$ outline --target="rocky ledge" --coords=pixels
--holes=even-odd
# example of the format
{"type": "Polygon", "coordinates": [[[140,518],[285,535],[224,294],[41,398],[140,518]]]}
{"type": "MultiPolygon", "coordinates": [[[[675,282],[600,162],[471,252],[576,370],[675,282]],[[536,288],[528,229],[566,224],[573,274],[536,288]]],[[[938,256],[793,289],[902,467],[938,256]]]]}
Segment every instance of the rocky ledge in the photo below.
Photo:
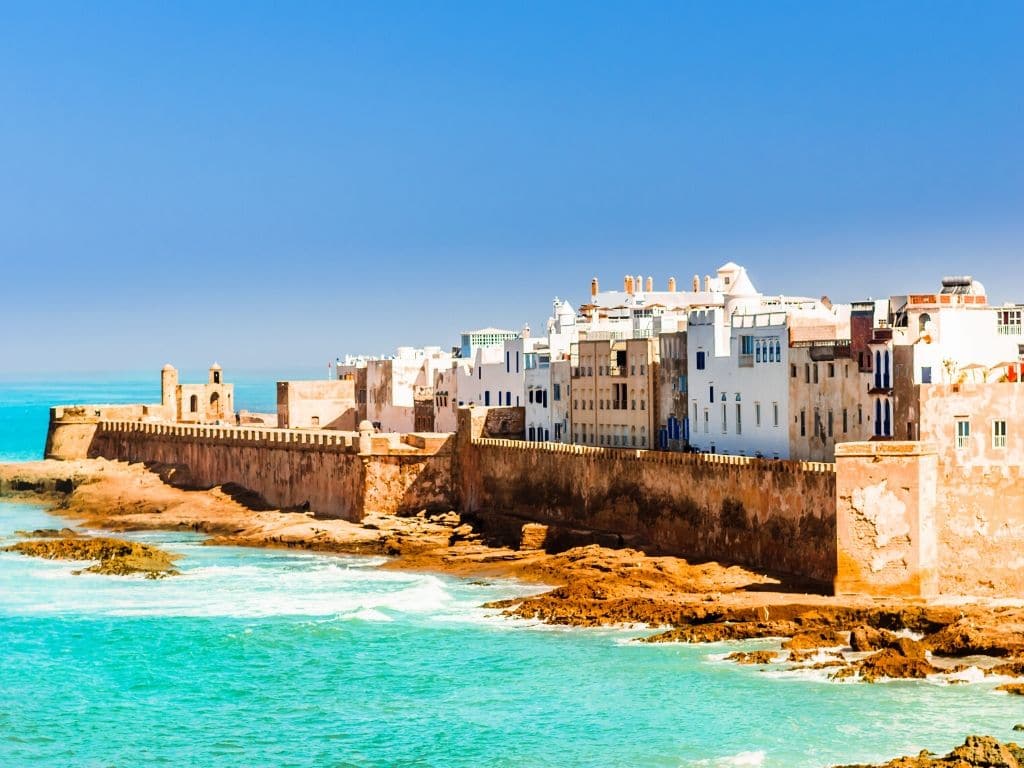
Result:
{"type": "Polygon", "coordinates": [[[963,745],[957,747],[944,757],[939,757],[925,750],[916,756],[901,757],[876,766],[860,765],[841,766],[837,768],[1024,768],[1024,749],[1014,743],[1004,744],[989,736],[968,736],[963,745]]]}
{"type": "Polygon", "coordinates": [[[175,556],[151,545],[110,537],[92,537],[80,535],[68,529],[57,531],[44,530],[22,533],[27,539],[5,547],[4,551],[18,552],[24,555],[53,560],[98,561],[93,565],[73,573],[86,572],[113,575],[143,574],[147,578],[156,579],[179,574],[173,567],[175,556]]]}

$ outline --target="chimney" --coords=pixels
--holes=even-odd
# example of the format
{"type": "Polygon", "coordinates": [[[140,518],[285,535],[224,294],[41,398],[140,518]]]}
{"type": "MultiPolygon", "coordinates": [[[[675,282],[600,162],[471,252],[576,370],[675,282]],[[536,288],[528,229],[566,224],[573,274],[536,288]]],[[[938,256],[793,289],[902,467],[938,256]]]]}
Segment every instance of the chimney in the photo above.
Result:
{"type": "Polygon", "coordinates": [[[591,297],[595,299],[598,294],[599,290],[599,284],[598,279],[595,275],[591,282],[591,297]]]}
{"type": "Polygon", "coordinates": [[[699,292],[700,288],[700,278],[696,273],[693,277],[693,281],[692,284],[694,292],[699,292]]]}
{"type": "Polygon", "coordinates": [[[705,291],[710,293],[711,289],[711,279],[710,275],[705,275],[704,281],[705,291]]]}
{"type": "Polygon", "coordinates": [[[675,277],[670,277],[668,280],[668,292],[676,292],[676,281],[675,277]]]}
{"type": "Polygon", "coordinates": [[[653,290],[653,276],[647,276],[646,281],[646,292],[651,293],[653,290]]]}
{"type": "Polygon", "coordinates": [[[624,279],[624,291],[629,295],[633,295],[633,277],[628,275],[624,279]]]}

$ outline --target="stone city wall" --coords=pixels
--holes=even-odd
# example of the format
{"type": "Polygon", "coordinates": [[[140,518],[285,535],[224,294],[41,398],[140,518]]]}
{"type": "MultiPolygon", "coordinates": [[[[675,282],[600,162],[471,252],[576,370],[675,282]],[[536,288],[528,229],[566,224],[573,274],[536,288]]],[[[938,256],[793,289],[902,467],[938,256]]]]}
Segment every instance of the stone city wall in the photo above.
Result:
{"type": "Polygon", "coordinates": [[[542,443],[478,437],[485,423],[464,410],[460,415],[456,476],[463,511],[493,513],[563,529],[577,528],[611,533],[656,551],[743,564],[762,569],[799,575],[813,581],[830,583],[835,575],[836,553],[835,512],[835,476],[832,464],[760,460],[734,456],[687,454],[542,443]]]}
{"type": "Polygon", "coordinates": [[[370,512],[385,514],[411,514],[421,510],[450,510],[453,506],[450,450],[445,441],[436,441],[426,449],[373,436],[373,453],[358,454],[358,435],[321,431],[177,425],[123,421],[100,421],[89,449],[88,456],[180,467],[175,480],[189,488],[205,488],[232,483],[258,494],[272,507],[309,509],[321,515],[357,521],[370,512]]]}

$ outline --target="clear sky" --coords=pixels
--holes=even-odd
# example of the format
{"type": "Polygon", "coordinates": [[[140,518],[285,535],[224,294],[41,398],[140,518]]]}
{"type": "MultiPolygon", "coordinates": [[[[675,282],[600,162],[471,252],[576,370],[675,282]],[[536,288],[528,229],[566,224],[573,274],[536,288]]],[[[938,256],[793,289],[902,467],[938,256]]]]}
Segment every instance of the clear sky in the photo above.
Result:
{"type": "Polygon", "coordinates": [[[619,286],[625,272],[685,280],[730,259],[746,265],[759,289],[849,300],[933,288],[944,273],[973,273],[997,302],[1024,298],[1024,2],[673,2],[147,3],[124,2],[0,4],[0,372],[203,366],[213,358],[234,369],[321,364],[343,352],[385,352],[400,344],[455,344],[463,327],[540,325],[555,295],[580,303],[596,274],[605,286],[619,286]]]}

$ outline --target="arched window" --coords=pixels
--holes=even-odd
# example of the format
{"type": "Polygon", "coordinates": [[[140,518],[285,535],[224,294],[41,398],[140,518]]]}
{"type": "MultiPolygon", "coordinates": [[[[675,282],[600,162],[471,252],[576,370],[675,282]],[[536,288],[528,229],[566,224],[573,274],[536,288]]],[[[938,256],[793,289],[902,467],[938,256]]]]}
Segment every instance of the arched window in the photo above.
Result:
{"type": "Polygon", "coordinates": [[[881,369],[882,365],[881,360],[881,352],[876,350],[875,359],[875,371],[874,380],[876,388],[881,388],[881,369]]]}
{"type": "Polygon", "coordinates": [[[891,405],[889,399],[885,399],[884,412],[883,435],[888,436],[892,436],[891,425],[891,405]]]}
{"type": "Polygon", "coordinates": [[[882,418],[882,412],[881,399],[876,397],[875,404],[875,415],[874,434],[877,436],[881,436],[882,418]]]}
{"type": "Polygon", "coordinates": [[[883,385],[886,389],[890,387],[890,353],[887,349],[884,355],[884,366],[883,385]]]}
{"type": "Polygon", "coordinates": [[[192,395],[190,399],[190,412],[194,413],[198,412],[198,395],[192,395]]]}
{"type": "Polygon", "coordinates": [[[775,342],[775,359],[777,362],[781,362],[781,348],[780,343],[777,339],[775,342]]]}
{"type": "Polygon", "coordinates": [[[762,344],[759,340],[755,346],[755,362],[760,364],[761,360],[761,356],[762,344]]]}
{"type": "Polygon", "coordinates": [[[926,313],[922,313],[919,318],[919,333],[925,333],[927,324],[931,322],[930,314],[926,313]]]}

